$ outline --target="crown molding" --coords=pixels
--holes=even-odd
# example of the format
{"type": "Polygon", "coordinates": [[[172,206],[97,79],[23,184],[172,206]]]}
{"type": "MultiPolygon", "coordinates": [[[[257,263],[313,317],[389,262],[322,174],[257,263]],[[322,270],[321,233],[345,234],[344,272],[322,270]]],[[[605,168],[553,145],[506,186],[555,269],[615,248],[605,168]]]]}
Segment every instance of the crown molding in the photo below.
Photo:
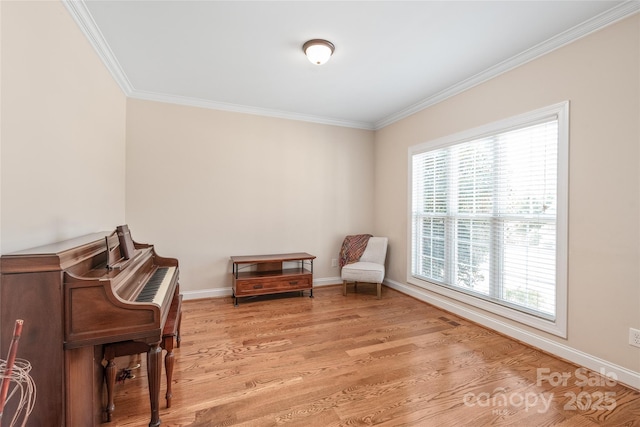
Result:
{"type": "Polygon", "coordinates": [[[374,123],[373,130],[378,130],[456,95],[542,56],[590,34],[640,11],[640,0],[629,0],[603,13],[556,36],[481,72],[411,106],[374,123]]]}
{"type": "Polygon", "coordinates": [[[249,106],[218,102],[209,100],[143,91],[134,90],[128,95],[130,98],[151,101],[197,107],[217,110],[263,116],[291,120],[309,122],[320,124],[352,128],[367,130],[373,130],[373,124],[368,122],[353,121],[326,117],[303,114],[249,106]]]}
{"type": "Polygon", "coordinates": [[[329,125],[369,130],[373,130],[373,124],[368,122],[355,121],[295,113],[242,105],[232,104],[194,98],[148,92],[136,90],[130,82],[87,8],[84,0],[61,0],[82,32],[95,50],[114,79],[127,97],[146,100],[219,110],[271,117],[329,125]]]}
{"type": "Polygon", "coordinates": [[[568,44],[640,11],[640,0],[629,0],[593,18],[488,69],[402,110],[375,122],[354,121],[288,112],[179,96],[140,91],[136,90],[129,81],[125,73],[104,38],[88,10],[84,0],[61,0],[77,24],[126,96],[139,99],[234,112],[345,127],[368,130],[378,130],[465,91],[568,44]]]}
{"type": "Polygon", "coordinates": [[[86,6],[84,0],[61,0],[63,4],[71,15],[82,32],[97,53],[104,64],[125,95],[129,96],[132,91],[132,86],[119,63],[96,24],[86,6]]]}

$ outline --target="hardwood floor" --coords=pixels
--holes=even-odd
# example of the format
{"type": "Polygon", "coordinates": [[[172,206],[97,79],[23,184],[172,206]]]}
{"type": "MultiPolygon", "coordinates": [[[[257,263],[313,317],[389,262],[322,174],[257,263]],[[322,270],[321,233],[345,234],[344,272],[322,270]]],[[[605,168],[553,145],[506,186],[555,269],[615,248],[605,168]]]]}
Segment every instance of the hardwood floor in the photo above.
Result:
{"type": "MultiPolygon", "coordinates": [[[[315,287],[313,299],[291,295],[240,300],[239,307],[234,307],[231,298],[188,301],[183,302],[182,339],[181,348],[176,350],[172,407],[167,410],[164,399],[164,374],[161,392],[161,417],[163,426],[365,426],[369,425],[392,426],[640,426],[640,393],[577,367],[383,286],[382,299],[376,300],[375,286],[360,285],[356,295],[351,286],[346,297],[342,296],[341,287],[315,287]]],[[[146,426],[149,421],[149,408],[145,373],[140,371],[137,377],[116,386],[116,408],[111,426],[146,426]]]]}

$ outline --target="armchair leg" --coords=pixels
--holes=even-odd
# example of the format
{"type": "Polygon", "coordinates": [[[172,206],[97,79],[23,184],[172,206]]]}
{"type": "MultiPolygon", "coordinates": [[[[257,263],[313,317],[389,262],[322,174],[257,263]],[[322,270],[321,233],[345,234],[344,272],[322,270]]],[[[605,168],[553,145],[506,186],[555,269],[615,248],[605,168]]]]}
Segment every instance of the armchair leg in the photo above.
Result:
{"type": "Polygon", "coordinates": [[[345,281],[343,281],[343,296],[346,296],[347,290],[347,282],[345,281]]]}
{"type": "Polygon", "coordinates": [[[377,283],[377,299],[381,299],[381,283],[377,283]]]}

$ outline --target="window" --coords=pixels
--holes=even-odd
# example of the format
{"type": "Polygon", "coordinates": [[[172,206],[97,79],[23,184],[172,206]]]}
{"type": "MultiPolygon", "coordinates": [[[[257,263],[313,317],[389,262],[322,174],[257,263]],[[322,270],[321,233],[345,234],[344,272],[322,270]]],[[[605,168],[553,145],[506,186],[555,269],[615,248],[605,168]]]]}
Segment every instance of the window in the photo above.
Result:
{"type": "Polygon", "coordinates": [[[568,142],[568,103],[563,103],[517,117],[410,148],[409,152],[410,186],[410,252],[408,281],[458,300],[561,336],[566,336],[566,273],[568,142]]]}

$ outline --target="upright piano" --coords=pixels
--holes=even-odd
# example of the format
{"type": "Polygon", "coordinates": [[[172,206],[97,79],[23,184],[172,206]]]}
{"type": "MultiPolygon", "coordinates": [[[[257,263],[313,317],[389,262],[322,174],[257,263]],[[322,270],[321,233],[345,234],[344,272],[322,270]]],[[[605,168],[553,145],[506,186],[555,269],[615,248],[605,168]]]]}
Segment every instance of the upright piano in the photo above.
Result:
{"type": "MultiPolygon", "coordinates": [[[[24,325],[17,356],[30,362],[32,369],[30,373],[36,385],[37,398],[27,426],[95,426],[105,421],[106,391],[104,378],[105,348],[122,343],[138,344],[146,350],[150,400],[150,427],[160,426],[159,399],[163,329],[167,322],[176,322],[170,317],[178,315],[175,305],[179,303],[178,260],[159,256],[152,245],[129,241],[127,246],[115,231],[93,234],[49,245],[4,255],[0,259],[0,354],[7,354],[12,336],[12,328],[16,319],[24,319],[24,325]]],[[[12,413],[12,400],[5,405],[5,414],[12,413]]],[[[9,418],[3,417],[3,427],[9,418]]]]}

